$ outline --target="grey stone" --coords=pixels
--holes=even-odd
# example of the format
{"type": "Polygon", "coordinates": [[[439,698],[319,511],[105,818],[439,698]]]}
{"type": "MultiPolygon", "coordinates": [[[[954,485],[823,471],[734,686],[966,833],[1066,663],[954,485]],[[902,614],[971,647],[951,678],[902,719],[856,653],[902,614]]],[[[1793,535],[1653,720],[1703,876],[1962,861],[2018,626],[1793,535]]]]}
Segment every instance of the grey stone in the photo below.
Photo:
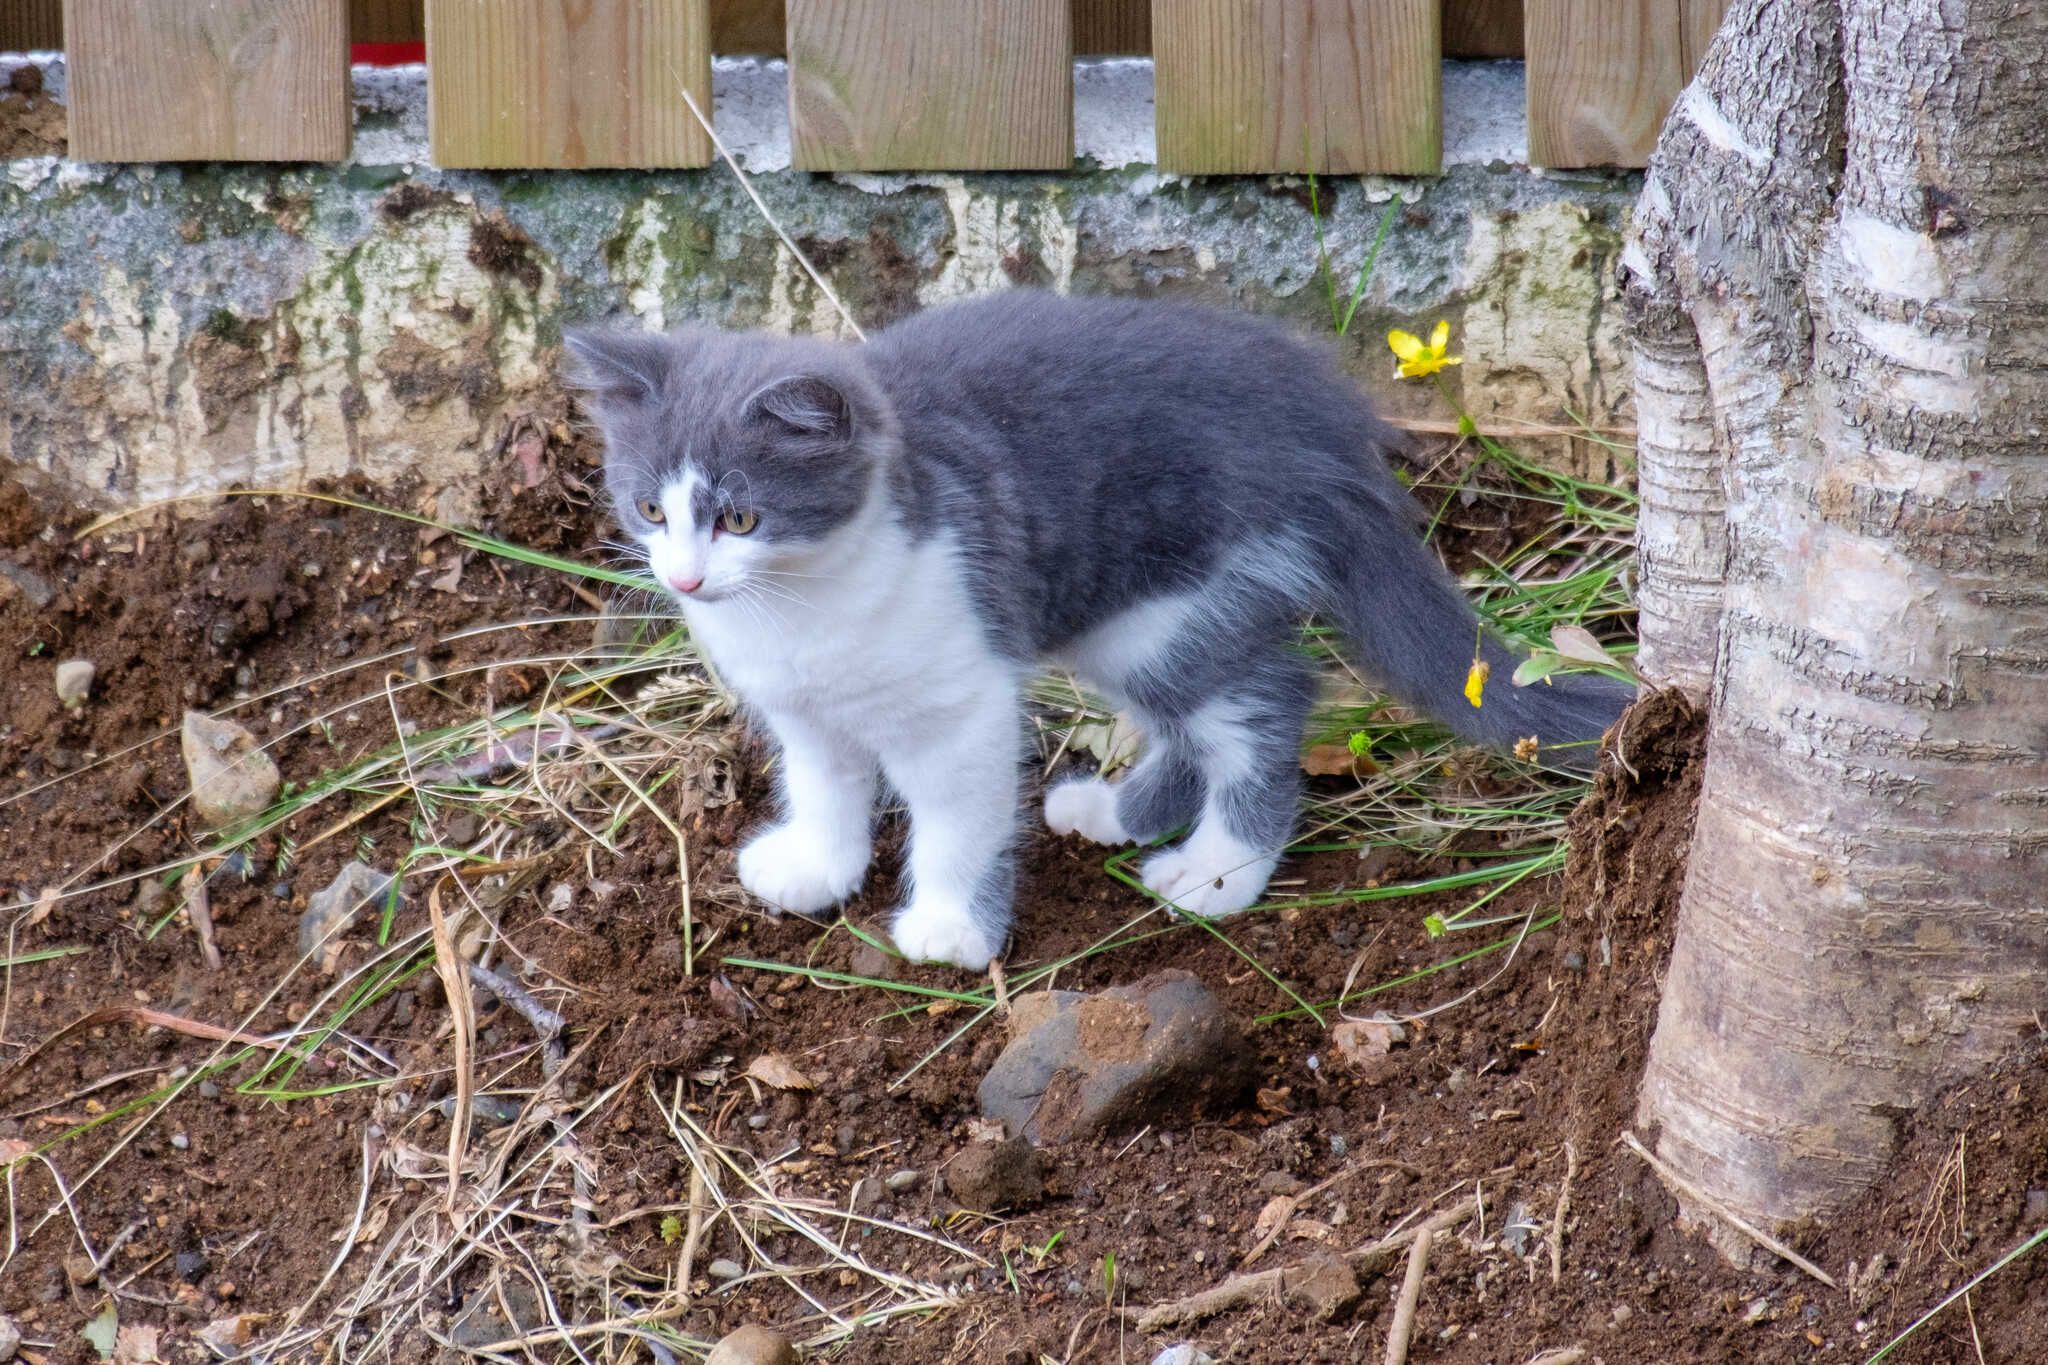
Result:
{"type": "Polygon", "coordinates": [[[1044,1182],[1038,1154],[1026,1138],[1020,1136],[995,1142],[975,1142],[962,1149],[943,1168],[947,1187],[958,1202],[975,1211],[992,1212],[1028,1207],[1042,1198],[1044,1182]]]}
{"type": "Polygon", "coordinates": [[[1216,1359],[1194,1343],[1179,1343],[1167,1347],[1153,1357],[1150,1365],[1216,1365],[1216,1359]]]}
{"type": "Polygon", "coordinates": [[[543,1325],[545,1316],[540,1302],[532,1287],[520,1276],[508,1276],[480,1287],[450,1329],[450,1337],[458,1345],[472,1349],[518,1337],[543,1325]]]}
{"type": "Polygon", "coordinates": [[[2032,1189],[2025,1194],[2025,1221],[2029,1227],[2038,1227],[2048,1223],[2048,1190],[2032,1189]]]}
{"type": "Polygon", "coordinates": [[[719,1258],[711,1261],[707,1267],[707,1273],[711,1278],[722,1281],[736,1280],[745,1273],[744,1269],[736,1262],[726,1258],[719,1258]]]}
{"type": "Polygon", "coordinates": [[[1298,1268],[1287,1273],[1284,1283],[1288,1297],[1318,1322],[1334,1322],[1347,1315],[1358,1302],[1361,1292],[1357,1274],[1342,1255],[1326,1252],[1311,1259],[1298,1268]]]}
{"type": "Polygon", "coordinates": [[[922,1179],[920,1171],[912,1169],[903,1169],[894,1172],[887,1177],[885,1183],[889,1192],[899,1194],[904,1193],[916,1187],[922,1179]]]}
{"type": "Polygon", "coordinates": [[[22,1341],[22,1334],[17,1323],[9,1316],[0,1313],[0,1365],[15,1359],[22,1341]]]}
{"type": "Polygon", "coordinates": [[[797,1365],[798,1355],[792,1343],[781,1335],[765,1327],[751,1324],[737,1329],[719,1340],[706,1358],[705,1365],[797,1365]]]}
{"type": "Polygon", "coordinates": [[[213,718],[197,711],[186,711],[181,728],[181,748],[191,787],[191,803],[194,813],[207,827],[220,827],[262,812],[275,796],[281,783],[278,768],[247,729],[231,720],[213,718]]]}
{"type": "Polygon", "coordinates": [[[1168,971],[1098,993],[1032,992],[1012,1001],[1011,1040],[980,1083],[979,1100],[984,1114],[1034,1142],[1063,1143],[1170,1117],[1177,1118],[1233,1107],[1254,1079],[1254,1057],[1237,1023],[1198,979],[1182,971],[1168,971]]]}
{"type": "Polygon", "coordinates": [[[72,658],[57,663],[54,674],[54,687],[60,702],[67,707],[80,707],[89,699],[96,670],[94,662],[81,658],[72,658]]]}
{"type": "Polygon", "coordinates": [[[302,955],[313,958],[330,970],[339,956],[339,941],[353,922],[366,911],[380,904],[395,879],[359,861],[352,861],[344,866],[328,886],[312,895],[299,927],[299,948],[302,955]]]}
{"type": "Polygon", "coordinates": [[[211,1270],[210,1260],[202,1250],[192,1249],[177,1253],[174,1262],[177,1275],[188,1284],[198,1284],[211,1270]]]}
{"type": "Polygon", "coordinates": [[[175,1149],[181,1151],[189,1149],[191,1144],[189,1136],[181,1132],[173,1135],[170,1139],[171,1146],[175,1149]]]}
{"type": "Polygon", "coordinates": [[[10,585],[38,609],[47,607],[54,601],[55,591],[46,579],[32,570],[4,559],[0,559],[0,581],[10,585]]]}

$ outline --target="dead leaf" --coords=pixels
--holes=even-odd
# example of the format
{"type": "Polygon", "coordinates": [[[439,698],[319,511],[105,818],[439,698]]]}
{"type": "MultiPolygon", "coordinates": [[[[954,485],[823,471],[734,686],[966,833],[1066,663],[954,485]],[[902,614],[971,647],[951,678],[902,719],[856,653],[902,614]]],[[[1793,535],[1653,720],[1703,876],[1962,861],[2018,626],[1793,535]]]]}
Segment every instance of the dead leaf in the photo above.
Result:
{"type": "Polygon", "coordinates": [[[1252,1231],[1254,1248],[1261,1248],[1275,1238],[1280,1229],[1293,1214],[1297,1203],[1297,1196],[1279,1195],[1269,1200],[1256,1217],[1252,1231]]]}
{"type": "Polygon", "coordinates": [[[1343,1020],[1332,1027],[1329,1036],[1332,1049],[1340,1060],[1354,1066],[1362,1065],[1374,1058],[1385,1056],[1395,1044],[1406,1042],[1406,1030],[1397,1022],[1383,1017],[1361,1020],[1343,1020]]]}
{"type": "Polygon", "coordinates": [[[36,1149],[33,1144],[21,1139],[0,1139],[0,1171],[30,1156],[36,1149]]]}
{"type": "Polygon", "coordinates": [[[160,1360],[158,1352],[159,1329],[155,1326],[127,1325],[118,1328],[113,1356],[116,1365],[152,1365],[160,1360]]]}
{"type": "Polygon", "coordinates": [[[1611,667],[1616,663],[1591,633],[1580,626],[1561,623],[1553,626],[1550,633],[1552,647],[1559,655],[1576,662],[1611,667]]]}
{"type": "Polygon", "coordinates": [[[260,1313],[240,1313],[216,1319],[195,1333],[200,1342],[224,1356],[234,1353],[235,1348],[246,1346],[253,1338],[255,1329],[271,1315],[260,1313]]]}
{"type": "Polygon", "coordinates": [[[24,924],[24,928],[32,928],[41,924],[49,918],[59,900],[59,889],[53,885],[44,889],[40,894],[35,905],[29,914],[24,924]]]}
{"type": "Polygon", "coordinates": [[[1376,773],[1380,770],[1368,755],[1352,753],[1348,743],[1326,743],[1311,746],[1301,754],[1300,765],[1303,772],[1311,776],[1343,776],[1364,777],[1376,773]]]}
{"type": "Polygon", "coordinates": [[[811,1079],[779,1053],[770,1052],[762,1054],[749,1063],[744,1074],[749,1077],[773,1088],[787,1090],[814,1090],[815,1086],[811,1079]]]}
{"type": "Polygon", "coordinates": [[[1333,1242],[1336,1236],[1335,1231],[1329,1224],[1311,1219],[1297,1219],[1288,1225],[1287,1236],[1290,1240],[1306,1240],[1327,1243],[1333,1242]]]}
{"type": "Polygon", "coordinates": [[[1289,1113],[1288,1102],[1291,1096],[1291,1085],[1272,1088],[1262,1088],[1256,1091],[1255,1099],[1258,1109],[1267,1113],[1281,1115],[1289,1113]]]}

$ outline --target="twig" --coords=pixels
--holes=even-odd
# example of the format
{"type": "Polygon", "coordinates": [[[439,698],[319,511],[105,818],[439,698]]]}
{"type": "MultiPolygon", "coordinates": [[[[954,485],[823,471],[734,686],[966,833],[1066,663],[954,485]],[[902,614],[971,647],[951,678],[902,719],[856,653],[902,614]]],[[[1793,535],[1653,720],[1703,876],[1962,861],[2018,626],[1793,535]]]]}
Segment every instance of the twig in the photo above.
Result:
{"type": "Polygon", "coordinates": [[[1831,1288],[1841,1288],[1836,1280],[1813,1262],[1801,1256],[1779,1240],[1746,1221],[1726,1205],[1706,1193],[1651,1152],[1631,1132],[1623,1132],[1620,1140],[1646,1162],[1665,1184],[1719,1217],[1760,1246],[1785,1260],[1831,1288]]]}
{"type": "Polygon", "coordinates": [[[1389,1330],[1384,1355],[1385,1365],[1405,1365],[1412,1336],[1420,1294],[1436,1229],[1436,1220],[1432,1219],[1418,1228],[1410,1249],[1403,1278],[1389,1330]]]}
{"type": "Polygon", "coordinates": [[[1309,1200],[1356,1174],[1373,1169],[1398,1169],[1412,1175],[1421,1175],[1420,1169],[1410,1163],[1393,1159],[1371,1159],[1354,1163],[1297,1194],[1283,1197],[1286,1201],[1283,1214],[1275,1218],[1273,1227],[1246,1255],[1240,1263],[1240,1267],[1248,1267],[1263,1255],[1280,1237],[1296,1211],[1309,1200]]]}
{"type": "Polygon", "coordinates": [[[683,100],[760,214],[859,340],[865,342],[867,338],[849,310],[822,275],[773,216],[716,131],[711,121],[702,111],[686,85],[680,91],[683,100]]]}
{"type": "Polygon", "coordinates": [[[686,1304],[691,1298],[690,1283],[694,1268],[694,1260],[703,1229],[705,1204],[706,1184],[701,1167],[692,1161],[687,1225],[678,1261],[677,1288],[686,1304]]]}
{"type": "Polygon", "coordinates": [[[1567,1168],[1561,1187],[1548,1238],[1552,1283],[1557,1286],[1561,1281],[1561,1252],[1564,1223],[1569,1209],[1571,1185],[1576,1173],[1577,1161],[1575,1146],[1568,1138],[1564,1144],[1567,1163],[1567,1168]]]}
{"type": "Polygon", "coordinates": [[[448,1143],[448,1184],[445,1209],[452,1216],[455,1210],[470,1122],[474,1083],[472,1060],[475,1023],[468,976],[461,970],[461,955],[441,903],[442,889],[450,880],[444,877],[429,892],[428,905],[435,951],[436,972],[442,982],[452,1022],[456,1092],[448,1143]]]}
{"type": "Polygon", "coordinates": [[[203,958],[209,969],[217,971],[223,967],[223,960],[215,941],[214,926],[210,911],[210,898],[206,879],[196,861],[181,880],[186,894],[185,907],[188,918],[198,938],[203,958]]]}
{"type": "MultiPolygon", "coordinates": [[[[1289,1266],[1233,1276],[1219,1286],[1140,1310],[1122,1309],[1126,1317],[1136,1316],[1139,1332],[1148,1333],[1207,1318],[1246,1304],[1260,1301],[1282,1290],[1286,1277],[1300,1268],[1289,1266]]],[[[1415,1228],[1406,1229],[1345,1253],[1345,1258],[1360,1276],[1377,1273],[1387,1267],[1395,1255],[1413,1243],[1425,1227],[1433,1234],[1472,1216],[1477,1211],[1477,1201],[1468,1196],[1415,1228]]]]}

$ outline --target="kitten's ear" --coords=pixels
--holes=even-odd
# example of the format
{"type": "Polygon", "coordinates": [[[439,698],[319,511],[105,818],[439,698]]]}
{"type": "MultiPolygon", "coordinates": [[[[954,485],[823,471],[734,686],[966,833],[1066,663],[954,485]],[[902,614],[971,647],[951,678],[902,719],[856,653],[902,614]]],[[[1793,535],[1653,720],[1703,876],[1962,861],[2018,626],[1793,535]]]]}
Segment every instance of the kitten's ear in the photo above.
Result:
{"type": "Polygon", "coordinates": [[[564,338],[569,357],[565,375],[570,385],[592,396],[601,404],[630,407],[652,400],[673,362],[666,339],[658,335],[614,330],[577,329],[566,332],[564,338]]]}
{"type": "Polygon", "coordinates": [[[744,410],[750,418],[773,421],[802,436],[827,440],[836,445],[850,442],[854,433],[854,413],[851,400],[841,388],[827,378],[817,375],[792,375],[765,386],[748,400],[744,410]]]}

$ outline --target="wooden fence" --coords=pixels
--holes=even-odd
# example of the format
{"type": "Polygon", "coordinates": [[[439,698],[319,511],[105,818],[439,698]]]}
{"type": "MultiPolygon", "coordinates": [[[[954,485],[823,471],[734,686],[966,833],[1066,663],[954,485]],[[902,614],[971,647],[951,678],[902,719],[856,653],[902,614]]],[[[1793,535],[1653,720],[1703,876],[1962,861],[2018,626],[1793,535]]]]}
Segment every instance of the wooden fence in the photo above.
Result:
{"type": "Polygon", "coordinates": [[[1155,59],[1158,165],[1174,172],[1434,173],[1442,162],[1442,56],[1525,56],[1531,160],[1543,166],[1639,165],[1720,18],[1726,0],[785,0],[0,0],[0,50],[67,48],[71,155],[85,160],[335,160],[347,155],[350,119],[348,65],[351,43],[425,42],[433,159],[447,167],[700,166],[711,158],[710,142],[679,96],[687,88],[708,113],[711,53],[787,53],[794,164],[816,170],[1067,168],[1073,160],[1073,56],[1151,53],[1155,59]]]}

